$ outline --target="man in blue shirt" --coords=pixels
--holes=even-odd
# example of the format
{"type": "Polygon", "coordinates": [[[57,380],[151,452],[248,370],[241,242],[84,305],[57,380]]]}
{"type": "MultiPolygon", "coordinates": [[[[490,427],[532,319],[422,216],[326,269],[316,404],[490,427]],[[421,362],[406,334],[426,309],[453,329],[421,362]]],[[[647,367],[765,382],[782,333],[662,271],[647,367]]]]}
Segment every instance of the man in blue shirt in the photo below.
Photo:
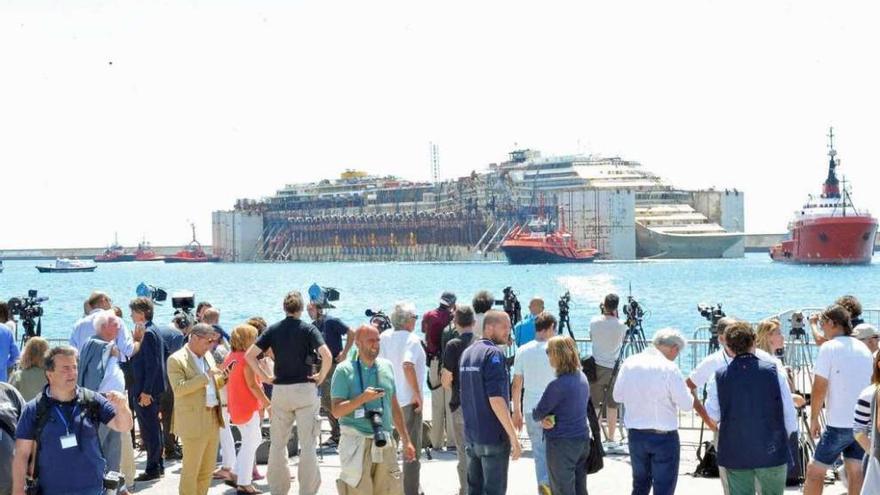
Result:
{"type": "Polygon", "coordinates": [[[521,347],[535,339],[536,330],[535,327],[535,320],[537,316],[544,311],[544,300],[539,297],[535,297],[530,300],[529,307],[529,315],[514,327],[514,334],[517,347],[521,347]]]}
{"type": "Polygon", "coordinates": [[[77,386],[77,354],[75,349],[69,346],[59,346],[51,350],[46,358],[46,372],[48,383],[43,392],[25,406],[16,431],[16,444],[13,468],[13,493],[24,493],[28,462],[37,441],[39,445],[35,469],[38,485],[43,495],[96,495],[101,493],[106,462],[100,450],[97,430],[99,422],[105,424],[111,429],[118,432],[126,432],[133,427],[132,416],[127,404],[127,397],[117,392],[108,392],[105,397],[95,393],[91,402],[85,400],[85,391],[77,386]],[[45,414],[42,430],[38,432],[38,413],[45,414]],[[40,407],[40,401],[48,401],[44,406],[40,407]]]}
{"type": "Polygon", "coordinates": [[[483,324],[483,337],[465,350],[460,361],[460,398],[464,418],[466,447],[468,458],[468,493],[491,495],[506,493],[509,457],[515,460],[519,458],[521,449],[512,421],[509,407],[510,399],[510,381],[503,352],[498,346],[508,342],[510,330],[510,319],[506,313],[496,310],[486,312],[483,324]]]}
{"type": "Polygon", "coordinates": [[[13,369],[19,358],[19,349],[15,342],[15,337],[13,331],[4,323],[10,320],[8,306],[6,302],[0,301],[0,381],[7,382],[9,373],[8,371],[13,369]]]}

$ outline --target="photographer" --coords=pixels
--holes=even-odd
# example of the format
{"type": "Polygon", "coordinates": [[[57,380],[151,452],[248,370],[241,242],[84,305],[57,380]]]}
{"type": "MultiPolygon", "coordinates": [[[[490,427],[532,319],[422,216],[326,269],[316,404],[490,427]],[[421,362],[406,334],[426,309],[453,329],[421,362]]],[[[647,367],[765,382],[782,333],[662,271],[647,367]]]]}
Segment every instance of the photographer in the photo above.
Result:
{"type": "Polygon", "coordinates": [[[425,337],[428,368],[428,385],[431,390],[432,408],[432,420],[430,434],[431,446],[438,451],[454,443],[454,437],[452,429],[451,413],[448,406],[449,402],[448,394],[441,384],[440,378],[442,365],[442,344],[444,331],[452,321],[455,308],[456,298],[455,294],[451,292],[445,292],[441,295],[438,307],[423,314],[421,329],[425,337]]]}
{"type": "MultiPolygon", "coordinates": [[[[337,364],[344,361],[354,343],[354,332],[339,319],[325,314],[324,308],[312,301],[307,307],[308,313],[312,320],[312,324],[320,331],[333,357],[330,370],[329,377],[334,374],[337,364]],[[343,347],[343,336],[346,341],[343,347]]],[[[340,429],[338,421],[330,412],[331,405],[330,380],[325,380],[321,387],[321,407],[325,412],[331,427],[331,436],[324,446],[337,446],[340,438],[340,429]]]]}
{"type": "Polygon", "coordinates": [[[320,405],[317,387],[327,379],[332,359],[330,351],[317,328],[301,320],[304,304],[302,295],[297,290],[287,294],[283,302],[286,318],[270,326],[247,351],[245,357],[248,364],[264,383],[272,383],[271,418],[268,480],[272,494],[288,494],[291,481],[287,455],[287,441],[295,420],[301,448],[298,469],[301,494],[317,494],[321,482],[315,444],[319,426],[316,420],[320,405]],[[275,358],[273,373],[266,372],[259,360],[260,354],[271,350],[275,358]],[[320,358],[320,372],[314,372],[316,352],[320,358]]]}
{"type": "Polygon", "coordinates": [[[620,446],[615,440],[618,418],[618,403],[613,399],[614,379],[614,371],[615,365],[620,355],[621,347],[628,327],[619,320],[619,297],[614,293],[606,295],[601,306],[602,314],[593,318],[590,323],[589,333],[592,344],[592,351],[596,366],[596,380],[590,384],[590,395],[594,400],[599,418],[602,418],[602,411],[604,407],[607,426],[607,440],[603,447],[608,453],[620,453],[620,446]]]}
{"type": "Polygon", "coordinates": [[[347,360],[339,364],[333,376],[331,389],[332,405],[332,414],[340,419],[341,435],[339,450],[342,463],[340,477],[336,483],[339,494],[399,495],[403,493],[403,486],[397,461],[397,450],[392,437],[392,419],[403,444],[403,456],[406,463],[415,458],[415,449],[411,442],[400,405],[397,400],[394,373],[390,362],[378,357],[380,338],[378,328],[364,325],[358,328],[355,339],[357,344],[358,360],[347,360]]]}
{"type": "Polygon", "coordinates": [[[10,374],[13,370],[19,358],[19,349],[15,341],[15,337],[12,329],[4,323],[10,320],[9,307],[6,302],[0,301],[0,381],[7,382],[10,374]]]}
{"type": "Polygon", "coordinates": [[[116,432],[127,432],[134,426],[126,397],[116,392],[109,392],[104,396],[77,386],[77,351],[68,345],[52,348],[46,357],[47,388],[37,398],[27,403],[17,426],[15,456],[13,467],[13,495],[24,495],[26,480],[29,474],[42,495],[85,493],[99,494],[103,488],[106,462],[99,445],[98,426],[103,423],[116,432]],[[29,460],[33,453],[36,457],[33,472],[28,474],[29,460]]]}
{"type": "Polygon", "coordinates": [[[495,298],[488,290],[482,290],[477,292],[472,301],[472,305],[475,315],[474,335],[476,339],[482,338],[484,325],[484,320],[487,312],[491,310],[495,303],[495,298]]]}

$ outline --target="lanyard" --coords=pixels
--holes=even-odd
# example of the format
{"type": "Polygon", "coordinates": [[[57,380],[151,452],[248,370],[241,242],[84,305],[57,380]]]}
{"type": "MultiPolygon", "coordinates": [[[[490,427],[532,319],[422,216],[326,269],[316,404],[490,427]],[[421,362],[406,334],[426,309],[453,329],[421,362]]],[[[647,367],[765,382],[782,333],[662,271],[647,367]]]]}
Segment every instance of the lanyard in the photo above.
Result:
{"type": "Polygon", "coordinates": [[[67,418],[65,418],[63,413],[60,407],[56,404],[55,409],[58,415],[65,427],[66,431],[69,436],[70,432],[70,424],[74,422],[74,418],[75,418],[78,406],[74,405],[70,418],[69,423],[67,418]]]}
{"type": "MultiPolygon", "coordinates": [[[[360,388],[362,394],[366,389],[363,377],[362,366],[359,359],[353,359],[353,366],[355,367],[355,371],[357,375],[360,387],[360,388]]],[[[365,403],[363,408],[365,411],[370,410],[365,403]]],[[[382,399],[378,399],[381,403],[382,399]]]]}

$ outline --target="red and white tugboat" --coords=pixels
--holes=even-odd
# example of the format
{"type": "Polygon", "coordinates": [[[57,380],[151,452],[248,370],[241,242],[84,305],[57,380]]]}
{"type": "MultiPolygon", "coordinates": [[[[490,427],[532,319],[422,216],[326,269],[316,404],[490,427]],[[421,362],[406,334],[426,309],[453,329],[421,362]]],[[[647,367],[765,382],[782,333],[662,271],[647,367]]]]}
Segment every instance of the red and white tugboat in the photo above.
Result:
{"type": "Polygon", "coordinates": [[[871,262],[879,222],[866,211],[856,209],[845,186],[841,189],[835,170],[840,164],[833,145],[833,128],[829,133],[829,166],[828,173],[821,196],[815,198],[811,195],[803,208],[795,212],[795,216],[789,225],[789,234],[788,238],[770,249],[770,256],[775,261],[809,264],[867,264],[871,262]]]}
{"type": "Polygon", "coordinates": [[[205,252],[201,245],[196,239],[195,226],[191,223],[193,238],[189,245],[182,250],[178,251],[175,255],[163,257],[164,262],[169,263],[201,263],[220,262],[220,256],[209,255],[205,252]]]}
{"type": "Polygon", "coordinates": [[[598,251],[590,248],[579,248],[571,233],[567,230],[563,219],[559,229],[553,230],[551,224],[541,215],[522,226],[518,226],[506,236],[500,247],[511,264],[585,263],[594,261],[598,251]]]}
{"type": "Polygon", "coordinates": [[[139,244],[135,254],[135,261],[161,261],[165,258],[157,254],[146,240],[144,240],[139,244]]]}

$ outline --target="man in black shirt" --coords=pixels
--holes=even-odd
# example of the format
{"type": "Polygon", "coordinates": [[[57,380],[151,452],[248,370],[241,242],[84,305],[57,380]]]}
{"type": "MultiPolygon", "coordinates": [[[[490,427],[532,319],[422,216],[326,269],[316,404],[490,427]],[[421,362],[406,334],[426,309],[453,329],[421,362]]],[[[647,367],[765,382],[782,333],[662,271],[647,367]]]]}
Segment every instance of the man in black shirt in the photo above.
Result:
{"type": "MultiPolygon", "coordinates": [[[[333,377],[337,364],[345,360],[355,340],[353,331],[340,320],[326,314],[324,309],[318,304],[313,302],[307,305],[307,310],[312,322],[319,330],[333,357],[331,369],[328,376],[333,377]],[[343,337],[345,337],[345,344],[343,347],[343,337]]],[[[334,447],[338,445],[340,437],[340,430],[338,421],[330,412],[331,406],[330,381],[328,378],[321,386],[321,407],[331,426],[331,437],[324,445],[334,447]]]]}
{"type": "Polygon", "coordinates": [[[301,447],[298,468],[301,494],[316,494],[320,486],[320,475],[316,453],[316,439],[319,429],[316,419],[320,403],[317,387],[327,379],[331,367],[332,355],[319,330],[314,326],[300,320],[304,308],[303,299],[299,292],[293,291],[285,297],[283,305],[287,317],[269,327],[246,353],[247,363],[264,382],[273,384],[272,402],[271,437],[267,478],[272,494],[287,494],[290,488],[290,477],[286,448],[292,426],[295,421],[301,447]],[[273,373],[266,372],[258,359],[259,355],[270,349],[275,356],[273,373]],[[320,360],[320,371],[315,372],[318,356],[320,360]]]}
{"type": "Polygon", "coordinates": [[[454,323],[459,336],[451,340],[446,344],[443,354],[443,368],[441,376],[441,382],[444,388],[451,391],[449,405],[452,416],[453,434],[458,460],[457,466],[460,483],[459,495],[464,495],[467,491],[467,482],[468,460],[465,450],[464,423],[463,413],[460,407],[460,373],[459,366],[462,354],[471,343],[473,339],[473,330],[475,323],[475,315],[473,309],[467,305],[459,305],[454,312],[454,323]]]}

